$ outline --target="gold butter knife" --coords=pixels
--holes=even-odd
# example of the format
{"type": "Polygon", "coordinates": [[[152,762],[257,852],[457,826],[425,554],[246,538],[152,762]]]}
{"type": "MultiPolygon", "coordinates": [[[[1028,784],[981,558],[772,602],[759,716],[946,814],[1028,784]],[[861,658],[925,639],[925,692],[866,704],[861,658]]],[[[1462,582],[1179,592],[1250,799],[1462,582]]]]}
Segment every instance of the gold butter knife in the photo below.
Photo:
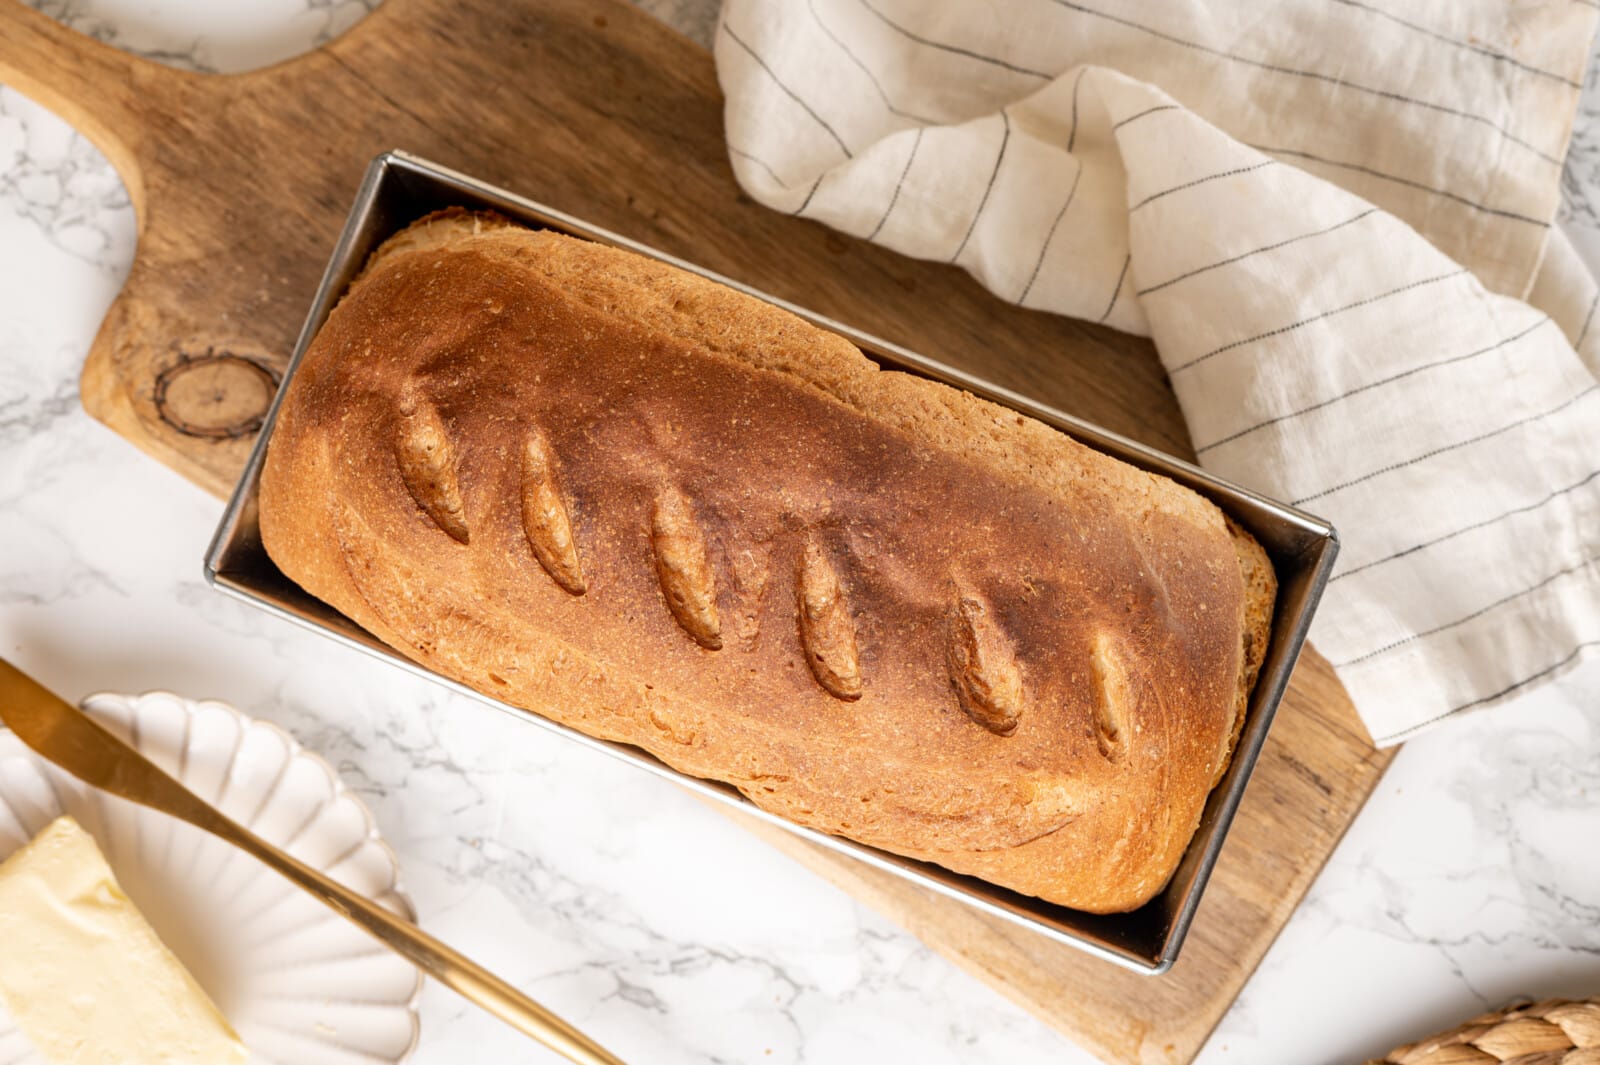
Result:
{"type": "Polygon", "coordinates": [[[37,754],[95,787],[189,823],[249,853],[451,989],[579,1065],[619,1065],[623,1063],[559,1017],[507,983],[413,925],[266,842],[213,809],[109,731],[0,658],[0,718],[37,754]]]}

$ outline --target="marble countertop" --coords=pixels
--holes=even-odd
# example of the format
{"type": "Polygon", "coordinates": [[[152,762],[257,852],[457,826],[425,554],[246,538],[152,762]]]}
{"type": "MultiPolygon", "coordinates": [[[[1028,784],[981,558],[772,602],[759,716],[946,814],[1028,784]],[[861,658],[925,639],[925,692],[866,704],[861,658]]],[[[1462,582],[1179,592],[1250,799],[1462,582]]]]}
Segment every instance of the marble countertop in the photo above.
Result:
{"type": "MultiPolygon", "coordinates": [[[[204,585],[199,565],[221,505],[84,415],[75,390],[83,355],[134,254],[134,223],[125,191],[105,159],[61,121],[10,89],[0,87],[0,652],[64,694],[161,688],[225,700],[283,725],[329,759],[365,798],[402,859],[406,882],[427,925],[636,1062],[913,1063],[917,1065],[1086,1064],[1092,1058],[877,915],[774,852],[674,787],[224,599],[204,585]]],[[[1600,993],[1600,668],[1593,666],[1509,706],[1454,722],[1409,743],[1200,1059],[1205,1063],[1357,1062],[1515,996],[1600,993]]],[[[34,0],[39,7],[117,45],[197,70],[241,70],[291,56],[348,28],[368,10],[368,0],[263,0],[225,5],[196,0],[34,0]]],[[[422,997],[423,1033],[417,1063],[557,1060],[432,984],[422,997]]],[[[1564,223],[1592,265],[1600,265],[1600,93],[1593,68],[1565,185],[1564,223]]],[[[643,5],[702,40],[710,35],[715,0],[652,0],[643,5]]]]}

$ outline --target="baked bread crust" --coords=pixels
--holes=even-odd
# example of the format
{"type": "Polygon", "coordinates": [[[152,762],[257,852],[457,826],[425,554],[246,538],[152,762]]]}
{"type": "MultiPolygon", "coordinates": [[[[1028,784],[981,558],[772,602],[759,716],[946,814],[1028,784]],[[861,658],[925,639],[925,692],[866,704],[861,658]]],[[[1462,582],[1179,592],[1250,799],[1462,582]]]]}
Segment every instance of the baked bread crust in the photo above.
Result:
{"type": "Polygon", "coordinates": [[[1227,762],[1266,643],[1276,585],[1263,549],[1196,493],[1086,448],[1049,427],[946,385],[878,368],[847,342],[762,301],[645,257],[486,216],[448,211],[421,221],[382,246],[319,332],[291,383],[269,446],[260,492],[261,534],[270,557],[303,588],[432,671],[590,734],[639,746],[682,772],[730,782],[757,804],[799,822],[1085,911],[1114,912],[1141,906],[1168,881],[1227,762]]]}

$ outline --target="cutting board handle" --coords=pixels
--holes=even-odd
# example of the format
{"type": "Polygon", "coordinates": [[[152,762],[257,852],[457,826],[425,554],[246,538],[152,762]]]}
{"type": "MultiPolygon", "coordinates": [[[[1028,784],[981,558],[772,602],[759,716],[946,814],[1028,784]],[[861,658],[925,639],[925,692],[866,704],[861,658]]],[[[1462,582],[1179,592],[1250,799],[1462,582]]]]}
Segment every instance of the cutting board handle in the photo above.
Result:
{"type": "Polygon", "coordinates": [[[111,162],[123,180],[143,228],[144,192],[139,156],[150,117],[173,112],[187,84],[199,77],[136,57],[69,28],[15,0],[0,0],[0,82],[20,91],[52,111],[85,135],[111,162]]]}

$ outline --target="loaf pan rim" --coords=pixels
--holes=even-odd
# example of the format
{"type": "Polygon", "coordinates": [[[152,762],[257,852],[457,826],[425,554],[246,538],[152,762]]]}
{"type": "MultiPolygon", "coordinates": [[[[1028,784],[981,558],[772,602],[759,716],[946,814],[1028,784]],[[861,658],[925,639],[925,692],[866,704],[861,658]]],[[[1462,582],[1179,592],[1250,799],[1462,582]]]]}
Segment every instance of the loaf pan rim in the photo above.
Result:
{"type": "Polygon", "coordinates": [[[821,845],[1134,972],[1159,976],[1176,962],[1301,649],[1339,547],[1338,534],[1328,522],[1204,471],[1197,466],[960,370],[541,204],[400,150],[381,153],[369,165],[243,472],[205,555],[204,578],[213,588],[481,702],[606,753],[821,845]],[[1269,656],[1250,699],[1246,722],[1227,773],[1207,799],[1206,815],[1173,879],[1187,879],[1156,950],[1137,951],[1111,941],[1088,926],[1118,922],[1143,913],[1090,916],[804,826],[759,808],[727,785],[678,773],[640,749],[592,737],[441,676],[358,631],[344,631],[248,581],[227,567],[230,559],[249,550],[261,466],[287,386],[317,330],[365,258],[362,242],[377,240],[368,228],[382,196],[404,181],[423,182],[496,209],[516,219],[622,247],[703,276],[784,309],[850,340],[877,358],[951,384],[1049,424],[1098,451],[1164,475],[1194,489],[1254,530],[1267,520],[1297,534],[1297,547],[1273,563],[1283,585],[1283,565],[1295,563],[1293,602],[1280,589],[1269,656]]]}

